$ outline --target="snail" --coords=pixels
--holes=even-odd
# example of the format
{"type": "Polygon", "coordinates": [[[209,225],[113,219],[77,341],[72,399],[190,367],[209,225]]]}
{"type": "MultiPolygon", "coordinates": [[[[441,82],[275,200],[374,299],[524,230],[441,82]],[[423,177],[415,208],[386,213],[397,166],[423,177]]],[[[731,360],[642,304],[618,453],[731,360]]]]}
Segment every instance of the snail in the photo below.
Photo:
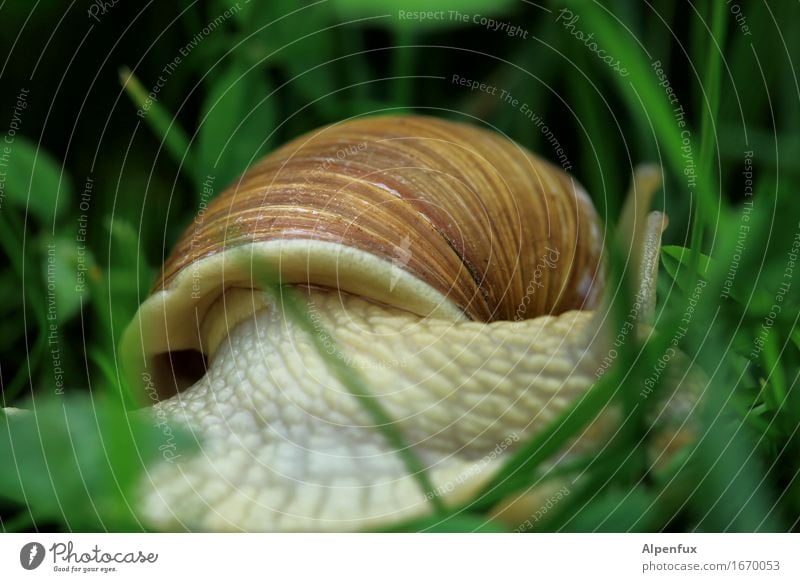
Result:
{"type": "MultiPolygon", "coordinates": [[[[495,132],[467,124],[419,116],[382,116],[343,121],[299,137],[261,160],[198,214],[165,262],[160,277],[123,335],[120,355],[134,385],[159,400],[151,409],[161,419],[186,425],[203,445],[197,454],[174,454],[150,470],[142,487],[140,510],[146,522],[163,529],[224,530],[365,530],[428,514],[432,494],[447,503],[461,503],[486,483],[517,443],[548,424],[591,387],[610,345],[603,230],[589,196],[569,175],[495,132]],[[425,467],[434,489],[424,492],[362,404],[343,385],[323,352],[330,349],[360,377],[425,467]],[[260,287],[259,273],[266,269],[296,291],[314,329],[305,329],[260,287]],[[325,340],[319,350],[311,336],[316,331],[325,340]]],[[[623,229],[639,272],[642,314],[651,311],[663,218],[658,212],[644,219],[651,194],[658,185],[658,172],[650,168],[637,174],[623,229]]],[[[571,445],[576,449],[595,444],[609,432],[596,427],[571,445]]]]}

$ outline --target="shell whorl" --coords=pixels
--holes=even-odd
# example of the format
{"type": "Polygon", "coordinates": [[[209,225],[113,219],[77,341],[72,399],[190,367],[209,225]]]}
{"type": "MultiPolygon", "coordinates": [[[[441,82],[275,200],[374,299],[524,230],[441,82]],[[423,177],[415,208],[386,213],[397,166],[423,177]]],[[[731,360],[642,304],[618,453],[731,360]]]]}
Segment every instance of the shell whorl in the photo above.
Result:
{"type": "MultiPolygon", "coordinates": [[[[599,222],[590,201],[579,184],[562,171],[495,133],[464,124],[423,117],[373,117],[334,124],[293,140],[258,163],[209,205],[201,220],[191,225],[166,262],[156,289],[167,288],[176,275],[196,261],[250,243],[278,240],[314,240],[353,247],[388,261],[433,287],[472,319],[486,321],[532,317],[595,306],[604,285],[599,267],[602,243],[599,222]]],[[[309,271],[307,283],[322,283],[309,271]]]]}

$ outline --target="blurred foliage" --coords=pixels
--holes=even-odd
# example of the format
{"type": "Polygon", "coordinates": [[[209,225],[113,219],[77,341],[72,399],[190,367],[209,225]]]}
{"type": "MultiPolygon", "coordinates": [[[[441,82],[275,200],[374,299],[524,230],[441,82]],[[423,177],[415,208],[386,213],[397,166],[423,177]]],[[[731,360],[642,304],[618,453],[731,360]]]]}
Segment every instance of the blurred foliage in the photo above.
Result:
{"type": "MultiPolygon", "coordinates": [[[[28,508],[20,517],[26,522],[62,522],[72,530],[111,531],[142,528],[131,505],[142,464],[149,462],[159,455],[165,435],[146,418],[132,417],[108,400],[77,393],[68,395],[61,401],[46,398],[44,403],[26,402],[26,411],[13,413],[0,419],[0,458],[13,460],[12,469],[0,473],[0,490],[8,498],[28,508]]],[[[174,444],[186,452],[192,448],[192,442],[186,435],[180,434],[174,444]]]]}
{"type": "Polygon", "coordinates": [[[800,55],[799,12],[796,2],[741,3],[742,21],[725,2],[636,3],[622,0],[545,2],[323,0],[311,3],[210,0],[152,4],[29,2],[13,0],[0,6],[0,136],[0,293],[0,385],[6,407],[22,403],[36,414],[0,418],[0,459],[20,472],[0,476],[3,528],[139,529],[124,503],[144,459],[129,460],[148,446],[148,430],[133,430],[116,367],[118,337],[150,287],[161,262],[202,201],[203,184],[210,176],[217,193],[264,153],[309,129],[361,114],[414,112],[487,124],[555,162],[557,157],[546,133],[505,100],[451,83],[454,74],[494,85],[523,102],[546,123],[568,155],[573,174],[586,186],[606,224],[615,225],[634,164],[651,160],[665,168],[665,184],[658,205],[670,215],[654,336],[632,353],[563,419],[519,449],[492,486],[469,503],[407,528],[467,531],[502,527],[486,521],[489,507],[502,495],[563,474],[543,470],[548,456],[577,432],[612,398],[621,399],[633,414],[623,434],[598,455],[579,464],[588,477],[535,528],[546,530],[797,530],[800,517],[800,342],[796,242],[800,234],[800,96],[794,60],[800,55]],[[674,342],[709,376],[698,442],[660,476],[641,471],[648,412],[635,398],[656,362],[674,342]],[[587,35],[630,71],[624,78],[597,58],[587,35]],[[510,35],[482,23],[480,17],[521,27],[525,35],[510,35]],[[443,18],[400,17],[400,12],[445,11],[443,18]],[[14,454],[21,449],[37,452],[23,463],[14,454]],[[450,9],[470,16],[467,20],[449,18],[450,9]],[[687,331],[679,328],[691,309],[687,331]]]}

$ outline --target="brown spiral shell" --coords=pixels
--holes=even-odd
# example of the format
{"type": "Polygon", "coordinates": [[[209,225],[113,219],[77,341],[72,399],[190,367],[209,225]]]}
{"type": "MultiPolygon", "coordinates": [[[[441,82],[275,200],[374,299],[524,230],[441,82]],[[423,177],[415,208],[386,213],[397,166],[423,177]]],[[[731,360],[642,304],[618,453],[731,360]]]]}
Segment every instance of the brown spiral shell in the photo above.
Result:
{"type": "MultiPolygon", "coordinates": [[[[202,220],[190,225],[166,262],[154,290],[167,290],[175,277],[194,262],[250,243],[283,239],[310,239],[350,246],[392,262],[442,293],[472,319],[486,321],[527,318],[596,306],[604,285],[601,267],[602,233],[597,215],[582,187],[569,175],[497,133],[466,124],[419,116],[383,116],[350,120],[327,126],[295,139],[257,163],[207,207],[202,220]]],[[[310,272],[307,283],[318,283],[310,272]]]]}

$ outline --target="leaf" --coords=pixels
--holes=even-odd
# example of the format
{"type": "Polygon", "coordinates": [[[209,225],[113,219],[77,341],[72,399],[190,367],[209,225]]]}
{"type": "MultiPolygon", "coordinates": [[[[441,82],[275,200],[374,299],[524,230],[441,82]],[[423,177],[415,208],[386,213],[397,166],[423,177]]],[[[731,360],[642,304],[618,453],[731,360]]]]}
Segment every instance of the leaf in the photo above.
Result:
{"type": "Polygon", "coordinates": [[[9,162],[9,167],[5,176],[5,190],[0,180],[0,192],[4,192],[10,202],[22,208],[27,206],[29,214],[42,223],[51,222],[60,215],[68,205],[72,194],[71,184],[67,176],[62,174],[61,165],[41,147],[20,136],[16,136],[11,146],[4,144],[9,162]]]}
{"type": "MultiPolygon", "coordinates": [[[[58,520],[71,529],[131,529],[140,527],[131,508],[134,504],[134,488],[147,463],[158,457],[166,436],[159,428],[139,417],[127,416],[120,405],[110,400],[93,399],[87,395],[74,395],[66,397],[40,397],[27,405],[30,410],[0,415],[0,461],[5,469],[0,474],[0,495],[30,507],[37,519],[58,520]]],[[[174,431],[172,437],[177,450],[187,451],[193,446],[190,438],[180,431],[174,431]]]]}
{"type": "Polygon", "coordinates": [[[270,91],[265,74],[257,68],[249,71],[245,65],[236,63],[222,73],[212,85],[204,102],[197,147],[197,184],[204,184],[210,175],[216,189],[227,186],[240,176],[251,164],[267,150],[267,138],[277,124],[274,98],[268,98],[270,91]]]}
{"type": "MultiPolygon", "coordinates": [[[[667,272],[674,281],[683,289],[685,278],[678,275],[682,265],[684,271],[689,268],[692,255],[692,250],[679,246],[664,246],[662,249],[662,262],[667,272]]],[[[703,275],[710,273],[710,267],[715,266],[710,256],[700,253],[699,269],[700,275],[703,279],[708,280],[708,275],[703,275]]]]}

